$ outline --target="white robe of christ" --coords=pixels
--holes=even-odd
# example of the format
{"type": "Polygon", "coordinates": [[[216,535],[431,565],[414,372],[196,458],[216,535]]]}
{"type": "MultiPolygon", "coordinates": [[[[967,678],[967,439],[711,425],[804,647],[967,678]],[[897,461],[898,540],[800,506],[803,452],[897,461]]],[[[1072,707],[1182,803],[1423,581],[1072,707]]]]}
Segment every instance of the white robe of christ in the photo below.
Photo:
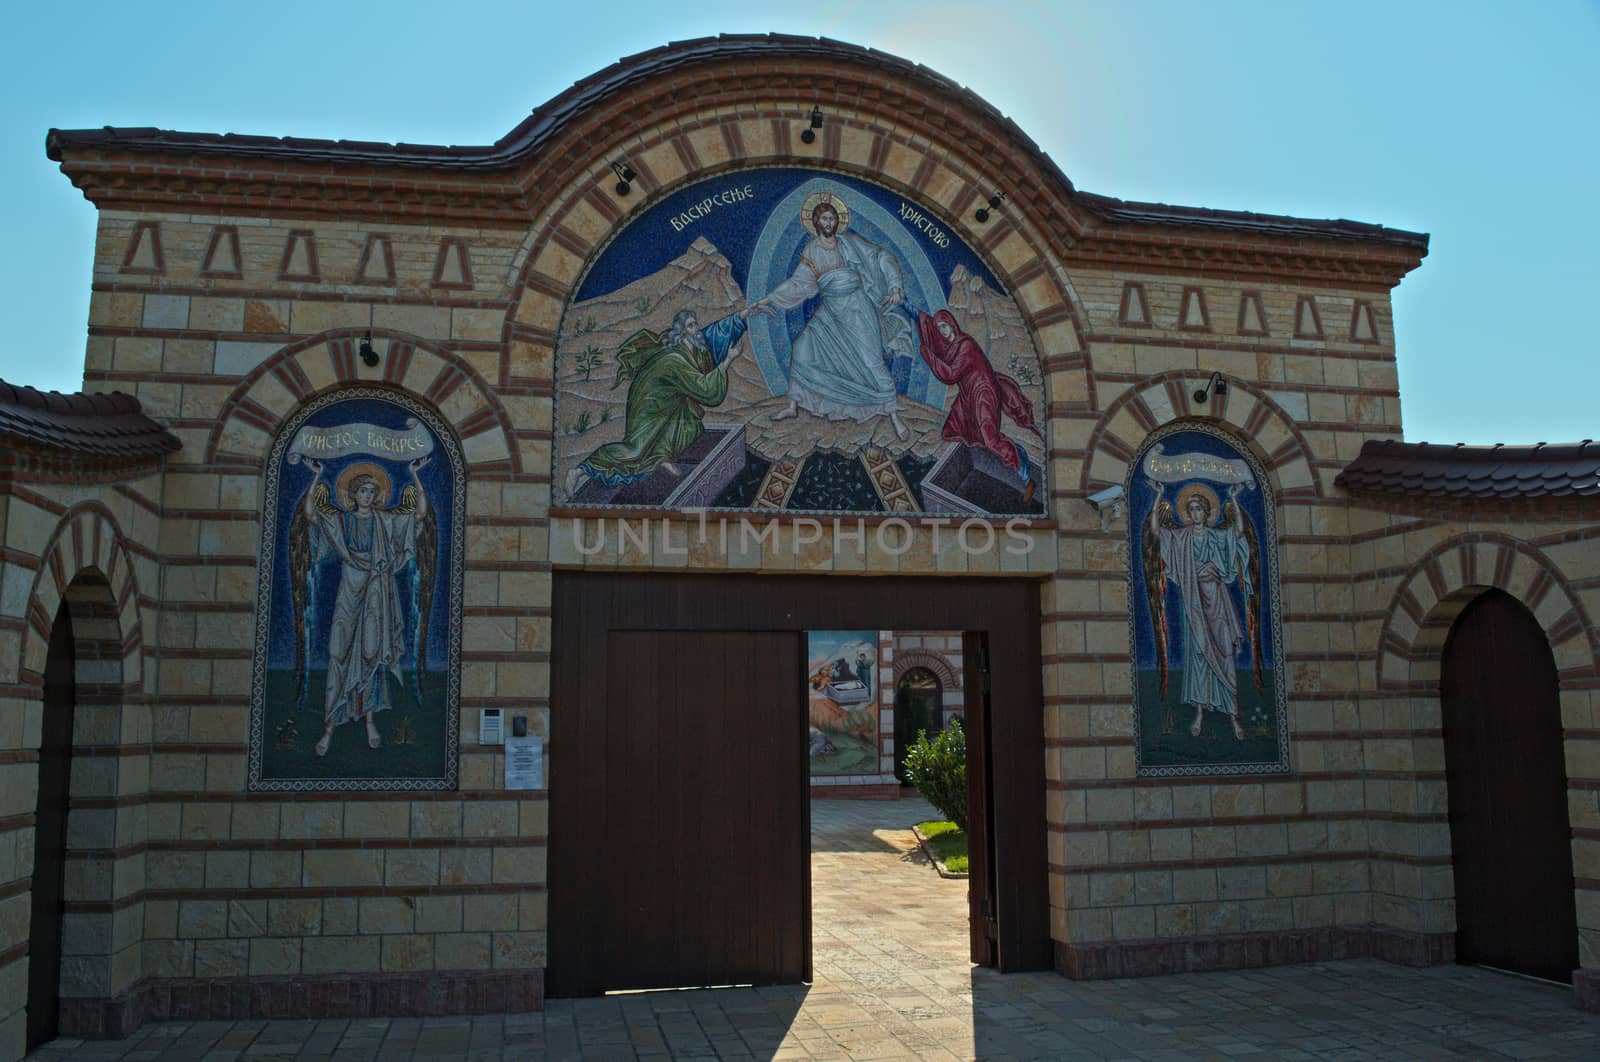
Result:
{"type": "Polygon", "coordinates": [[[902,315],[881,310],[881,301],[902,286],[900,267],[891,253],[859,237],[842,232],[831,249],[815,238],[809,242],[793,275],[768,293],[762,300],[778,309],[788,310],[820,295],[821,303],[791,344],[788,398],[817,416],[855,420],[895,412],[896,388],[885,358],[915,355],[915,338],[910,322],[902,315]]]}

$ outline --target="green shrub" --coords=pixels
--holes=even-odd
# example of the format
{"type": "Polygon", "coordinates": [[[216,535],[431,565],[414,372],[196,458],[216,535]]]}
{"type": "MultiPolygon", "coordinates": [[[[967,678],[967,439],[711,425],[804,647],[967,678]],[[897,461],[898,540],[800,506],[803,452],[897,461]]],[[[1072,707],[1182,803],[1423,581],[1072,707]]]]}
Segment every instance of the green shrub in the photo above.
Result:
{"type": "Polygon", "coordinates": [[[925,730],[919,732],[916,742],[906,751],[905,768],[908,779],[937,810],[960,829],[965,830],[967,823],[966,756],[965,736],[959,720],[955,720],[931,742],[925,730]]]}

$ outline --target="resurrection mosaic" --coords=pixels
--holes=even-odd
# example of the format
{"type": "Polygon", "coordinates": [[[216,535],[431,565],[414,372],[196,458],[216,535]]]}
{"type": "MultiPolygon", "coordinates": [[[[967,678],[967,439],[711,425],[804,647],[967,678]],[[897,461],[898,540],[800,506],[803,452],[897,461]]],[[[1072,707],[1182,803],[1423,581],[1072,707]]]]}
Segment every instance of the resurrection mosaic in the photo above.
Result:
{"type": "Polygon", "coordinates": [[[703,180],[669,196],[631,222],[596,260],[563,318],[556,355],[557,503],[577,506],[1029,515],[1043,514],[1045,458],[1043,374],[1019,310],[978,256],[923,207],[883,188],[842,175],[800,168],[765,168],[703,180]]]}
{"type": "Polygon", "coordinates": [[[1139,773],[1144,776],[1253,774],[1288,770],[1287,702],[1279,663],[1282,641],[1274,507],[1266,478],[1255,459],[1218,430],[1193,423],[1151,439],[1134,463],[1129,484],[1131,640],[1139,773]]]}
{"type": "Polygon", "coordinates": [[[251,711],[249,781],[253,790],[455,789],[457,768],[464,464],[454,439],[434,414],[400,394],[372,388],[351,388],[316,401],[291,420],[273,448],[266,476],[251,711]]]}

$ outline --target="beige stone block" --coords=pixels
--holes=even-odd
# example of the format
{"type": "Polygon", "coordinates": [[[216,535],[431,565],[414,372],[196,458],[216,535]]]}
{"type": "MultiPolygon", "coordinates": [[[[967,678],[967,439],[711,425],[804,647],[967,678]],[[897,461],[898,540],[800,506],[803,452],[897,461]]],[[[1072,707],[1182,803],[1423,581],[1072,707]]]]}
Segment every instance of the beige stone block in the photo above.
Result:
{"type": "Polygon", "coordinates": [[[399,972],[429,970],[433,968],[433,937],[420,935],[395,935],[382,937],[382,969],[387,972],[399,972]]]}
{"type": "Polygon", "coordinates": [[[390,838],[407,836],[409,825],[409,809],[407,804],[395,801],[358,801],[344,803],[343,836],[351,838],[390,838]]]}
{"type": "Polygon", "coordinates": [[[540,847],[497,847],[492,853],[493,879],[496,884],[544,884],[546,871],[546,848],[540,847]]]}
{"type": "Polygon", "coordinates": [[[436,933],[453,934],[461,931],[463,919],[462,896],[421,896],[416,899],[415,920],[415,930],[419,933],[436,933]]]}
{"type": "Polygon", "coordinates": [[[542,968],[546,963],[546,934],[542,932],[519,932],[497,932],[493,934],[493,964],[495,969],[529,969],[542,968]]]}
{"type": "Polygon", "coordinates": [[[281,814],[281,836],[286,839],[335,838],[341,835],[342,827],[343,805],[336,802],[285,802],[281,814]]]}
{"type": "Polygon", "coordinates": [[[204,978],[235,977],[244,975],[248,970],[249,940],[204,940],[195,942],[193,946],[193,966],[194,976],[204,978]]]}
{"type": "Polygon", "coordinates": [[[410,836],[414,838],[453,838],[462,836],[462,802],[454,800],[442,801],[416,801],[410,805],[410,836]]]}
{"type": "Polygon", "coordinates": [[[426,339],[439,340],[451,338],[452,310],[448,307],[409,305],[379,304],[371,308],[372,328],[404,333],[426,339]]]}
{"type": "Polygon", "coordinates": [[[380,964],[381,937],[352,936],[332,936],[305,939],[302,944],[302,973],[307,976],[324,974],[370,972],[376,971],[380,964]]]}
{"type": "Polygon", "coordinates": [[[351,302],[294,300],[290,308],[290,331],[299,335],[315,335],[335,329],[372,327],[372,306],[363,303],[351,302]]]}
{"type": "Polygon", "coordinates": [[[435,968],[440,969],[487,969],[492,965],[491,936],[489,932],[439,934],[435,939],[435,968]]]}
{"type": "Polygon", "coordinates": [[[94,291],[90,297],[89,323],[93,326],[135,328],[141,326],[143,311],[143,296],[139,293],[94,291]]]}
{"type": "Polygon", "coordinates": [[[384,884],[391,886],[430,886],[440,883],[439,851],[435,849],[390,849],[384,855],[384,884]]]}
{"type": "Polygon", "coordinates": [[[505,323],[505,314],[502,310],[457,307],[451,310],[450,336],[455,340],[496,341],[501,339],[505,323]]]}
{"type": "Polygon", "coordinates": [[[322,901],[318,899],[273,899],[268,901],[267,932],[273,936],[300,937],[312,937],[320,935],[322,924],[322,901]]]}
{"type": "Polygon", "coordinates": [[[237,298],[195,296],[190,300],[189,327],[199,330],[237,332],[244,328],[244,300],[237,298]]]}
{"type": "Polygon", "coordinates": [[[312,850],[305,852],[301,884],[310,887],[371,886],[383,884],[384,853],[380,851],[348,850],[312,850]]]}
{"type": "Polygon", "coordinates": [[[161,367],[163,372],[189,374],[209,374],[213,367],[215,344],[210,340],[180,339],[169,339],[164,342],[161,367]]]}

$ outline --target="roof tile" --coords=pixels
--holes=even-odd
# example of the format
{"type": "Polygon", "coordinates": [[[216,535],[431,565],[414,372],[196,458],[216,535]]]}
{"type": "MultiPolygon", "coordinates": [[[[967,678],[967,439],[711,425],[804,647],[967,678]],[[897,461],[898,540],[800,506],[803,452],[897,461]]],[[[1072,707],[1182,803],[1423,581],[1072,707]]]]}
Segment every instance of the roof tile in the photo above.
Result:
{"type": "Polygon", "coordinates": [[[148,457],[179,450],[181,441],[155,420],[144,414],[136,397],[123,393],[99,394],[47,392],[0,381],[0,439],[13,444],[108,457],[148,457]]]}
{"type": "Polygon", "coordinates": [[[1470,446],[1376,440],[1365,442],[1359,455],[1336,478],[1337,485],[1354,492],[1470,498],[1523,498],[1589,496],[1600,495],[1600,443],[1590,440],[1570,444],[1519,446],[1470,446]]]}

